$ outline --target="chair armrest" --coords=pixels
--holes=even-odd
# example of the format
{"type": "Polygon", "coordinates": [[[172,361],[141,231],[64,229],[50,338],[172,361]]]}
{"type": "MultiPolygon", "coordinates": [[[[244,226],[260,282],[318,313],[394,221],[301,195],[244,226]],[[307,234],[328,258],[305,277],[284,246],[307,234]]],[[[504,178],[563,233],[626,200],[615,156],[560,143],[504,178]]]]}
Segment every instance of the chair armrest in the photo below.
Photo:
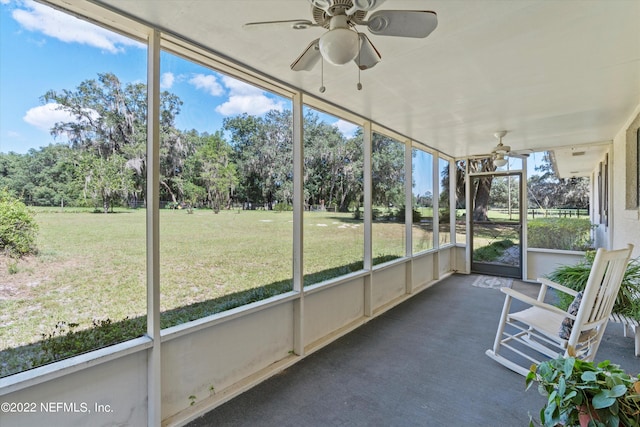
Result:
{"type": "Polygon", "coordinates": [[[557,283],[544,278],[538,278],[537,281],[539,281],[543,286],[547,286],[563,292],[575,297],[578,293],[578,291],[576,291],[570,288],[564,286],[557,283]]]}
{"type": "Polygon", "coordinates": [[[575,316],[570,314],[563,310],[555,306],[541,301],[537,299],[533,298],[514,290],[510,288],[502,287],[501,291],[511,297],[527,304],[541,308],[569,318],[575,319],[575,316]]]}

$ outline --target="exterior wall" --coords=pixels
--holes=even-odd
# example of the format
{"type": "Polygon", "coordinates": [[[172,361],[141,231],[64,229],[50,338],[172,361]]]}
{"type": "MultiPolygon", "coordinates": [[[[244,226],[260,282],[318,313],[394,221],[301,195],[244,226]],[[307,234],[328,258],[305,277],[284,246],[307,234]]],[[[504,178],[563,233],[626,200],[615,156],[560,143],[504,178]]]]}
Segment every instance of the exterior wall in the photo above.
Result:
{"type": "Polygon", "coordinates": [[[450,246],[446,249],[441,250],[437,253],[438,265],[438,277],[439,277],[454,269],[454,246],[450,246]]]}
{"type": "MultiPolygon", "coordinates": [[[[16,405],[13,411],[4,407],[0,413],[0,425],[4,427],[63,426],[67,427],[102,426],[143,426],[147,424],[147,350],[142,350],[133,354],[103,363],[65,375],[1,396],[0,403],[16,405]]],[[[64,360],[56,365],[65,365],[64,360]]]]}
{"type": "Polygon", "coordinates": [[[403,296],[406,292],[407,287],[406,268],[404,263],[393,263],[382,267],[375,271],[372,277],[372,308],[375,312],[386,305],[403,296]]]}
{"type": "Polygon", "coordinates": [[[364,277],[360,277],[342,282],[334,286],[317,288],[305,295],[304,335],[305,347],[309,349],[317,347],[322,341],[326,341],[335,332],[354,323],[358,320],[363,318],[365,305],[364,298],[364,277]]]}
{"type": "Polygon", "coordinates": [[[247,311],[240,316],[226,320],[230,315],[215,316],[206,328],[193,330],[188,324],[167,330],[163,337],[161,358],[162,366],[162,416],[164,420],[191,405],[191,401],[198,402],[205,398],[214,397],[218,391],[224,392],[251,375],[288,356],[293,349],[293,302],[284,300],[268,304],[254,304],[261,309],[254,312],[249,305],[247,311]],[[214,320],[216,316],[225,321],[219,323],[214,320]],[[177,328],[182,334],[172,333],[177,328]]]}
{"type": "Polygon", "coordinates": [[[412,277],[413,289],[416,289],[427,285],[435,280],[434,271],[434,255],[433,251],[425,254],[419,255],[414,259],[411,265],[412,269],[411,276],[412,277]]]}
{"type": "Polygon", "coordinates": [[[526,280],[530,281],[534,281],[550,273],[557,267],[563,265],[570,265],[575,264],[584,259],[584,252],[572,251],[563,251],[544,249],[527,249],[527,275],[526,280]]]}
{"type": "Polygon", "coordinates": [[[628,179],[626,163],[627,152],[626,151],[626,139],[627,129],[640,113],[640,103],[633,113],[627,120],[614,139],[613,144],[612,163],[616,166],[611,168],[613,173],[612,180],[612,191],[610,192],[611,204],[610,220],[612,237],[612,247],[616,248],[623,247],[629,243],[635,244],[634,251],[632,257],[640,257],[640,208],[626,209],[625,200],[629,185],[632,185],[632,181],[628,179]]]}

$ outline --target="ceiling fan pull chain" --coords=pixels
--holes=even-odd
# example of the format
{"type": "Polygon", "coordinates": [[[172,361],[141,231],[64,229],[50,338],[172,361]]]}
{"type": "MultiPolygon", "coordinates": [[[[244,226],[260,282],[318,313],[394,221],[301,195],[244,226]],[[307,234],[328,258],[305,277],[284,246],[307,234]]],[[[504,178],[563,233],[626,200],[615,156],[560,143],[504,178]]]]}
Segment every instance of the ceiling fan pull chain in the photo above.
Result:
{"type": "Polygon", "coordinates": [[[319,89],[320,94],[321,93],[324,93],[326,89],[324,85],[324,58],[321,58],[321,85],[319,89]]]}
{"type": "MultiPolygon", "coordinates": [[[[358,77],[357,90],[362,90],[361,77],[361,60],[360,62],[361,56],[361,46],[360,47],[358,53],[357,59],[358,65],[358,77]]],[[[361,42],[360,41],[360,46],[361,44],[361,42]]]]}

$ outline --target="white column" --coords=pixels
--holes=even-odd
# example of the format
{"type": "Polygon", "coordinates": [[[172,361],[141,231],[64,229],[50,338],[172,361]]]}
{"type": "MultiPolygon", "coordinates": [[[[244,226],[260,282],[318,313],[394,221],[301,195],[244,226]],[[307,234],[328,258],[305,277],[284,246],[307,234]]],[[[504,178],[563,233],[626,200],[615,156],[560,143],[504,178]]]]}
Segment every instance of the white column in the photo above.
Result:
{"type": "Polygon", "coordinates": [[[363,164],[364,184],[363,188],[364,194],[363,212],[364,228],[364,269],[370,273],[365,277],[364,282],[364,315],[369,317],[373,315],[372,299],[372,273],[373,266],[372,235],[372,127],[370,121],[365,121],[363,129],[363,164]]]}
{"type": "Polygon", "coordinates": [[[148,55],[147,95],[148,99],[147,134],[147,192],[146,223],[147,279],[147,333],[153,340],[153,346],[149,349],[148,368],[148,427],[157,427],[161,425],[161,393],[160,322],[159,239],[159,137],[160,128],[159,123],[160,107],[160,31],[154,30],[149,34],[148,55]]]}
{"type": "Polygon", "coordinates": [[[293,175],[294,179],[293,200],[293,290],[298,292],[298,298],[294,303],[294,352],[299,355],[304,355],[304,295],[303,242],[304,238],[303,230],[304,196],[303,183],[303,164],[304,158],[303,143],[304,139],[303,118],[303,103],[302,94],[299,92],[294,95],[292,108],[293,122],[293,175]]]}

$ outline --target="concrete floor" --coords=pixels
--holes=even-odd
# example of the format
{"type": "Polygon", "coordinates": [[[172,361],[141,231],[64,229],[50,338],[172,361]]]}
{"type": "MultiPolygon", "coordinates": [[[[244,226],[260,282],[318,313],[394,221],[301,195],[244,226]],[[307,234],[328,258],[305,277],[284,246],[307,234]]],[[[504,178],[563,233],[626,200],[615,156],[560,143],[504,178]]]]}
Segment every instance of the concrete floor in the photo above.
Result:
{"type": "MultiPolygon", "coordinates": [[[[535,420],[545,400],[534,387],[526,392],[524,378],[488,358],[483,352],[492,346],[504,295],[497,289],[473,287],[476,275],[453,275],[308,357],[277,375],[190,423],[189,427],[220,426],[463,426],[504,427],[528,426],[530,413],[535,420]]],[[[640,359],[634,356],[633,339],[623,337],[621,325],[610,323],[598,354],[597,360],[610,359],[632,373],[640,373],[640,359]]],[[[513,287],[526,293],[536,293],[536,285],[515,282],[513,287]]]]}

